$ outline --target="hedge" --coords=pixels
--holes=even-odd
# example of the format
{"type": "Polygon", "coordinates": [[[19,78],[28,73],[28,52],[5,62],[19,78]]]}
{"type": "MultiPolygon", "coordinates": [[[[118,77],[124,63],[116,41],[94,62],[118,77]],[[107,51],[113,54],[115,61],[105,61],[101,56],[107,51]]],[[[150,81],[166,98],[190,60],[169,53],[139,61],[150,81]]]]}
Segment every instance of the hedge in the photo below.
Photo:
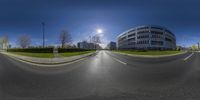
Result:
{"type": "Polygon", "coordinates": [[[87,51],[91,51],[88,49],[81,49],[75,48],[71,49],[63,48],[58,48],[58,52],[61,53],[70,52],[74,52],[87,51]]]}
{"type": "Polygon", "coordinates": [[[7,49],[8,52],[22,52],[35,53],[53,53],[53,48],[23,48],[25,49],[19,48],[14,48],[10,49],[7,49]]]}
{"type": "MultiPolygon", "coordinates": [[[[35,53],[53,53],[53,48],[23,48],[25,49],[19,48],[14,48],[10,49],[7,49],[8,52],[20,52],[35,53]]],[[[84,49],[72,48],[74,49],[70,48],[71,49],[67,48],[69,49],[65,48],[58,48],[58,52],[61,53],[70,52],[74,52],[87,51],[91,51],[88,49],[84,49]]]]}

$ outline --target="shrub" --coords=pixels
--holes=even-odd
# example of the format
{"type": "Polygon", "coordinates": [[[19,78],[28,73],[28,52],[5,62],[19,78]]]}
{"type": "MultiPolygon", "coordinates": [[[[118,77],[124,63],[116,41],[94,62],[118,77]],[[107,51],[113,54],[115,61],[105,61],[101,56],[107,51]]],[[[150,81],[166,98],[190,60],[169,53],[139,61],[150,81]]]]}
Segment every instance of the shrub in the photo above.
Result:
{"type": "Polygon", "coordinates": [[[10,49],[7,49],[8,52],[21,52],[34,53],[53,53],[53,48],[23,48],[25,49],[19,48],[14,48],[10,49]]]}
{"type": "Polygon", "coordinates": [[[68,48],[58,48],[58,52],[61,53],[70,52],[74,52],[87,51],[91,51],[88,49],[84,49],[72,48],[68,49],[70,48],[66,49],[68,48]]]}

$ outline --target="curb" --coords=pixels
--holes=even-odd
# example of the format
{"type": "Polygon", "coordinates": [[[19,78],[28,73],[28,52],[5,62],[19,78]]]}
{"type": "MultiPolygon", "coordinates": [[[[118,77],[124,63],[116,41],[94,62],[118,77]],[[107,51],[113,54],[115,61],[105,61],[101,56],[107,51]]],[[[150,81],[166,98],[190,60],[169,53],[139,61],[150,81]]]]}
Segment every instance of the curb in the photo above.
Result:
{"type": "MultiPolygon", "coordinates": [[[[70,63],[80,60],[84,58],[89,57],[96,54],[98,52],[92,52],[94,53],[85,54],[85,57],[84,55],[80,55],[84,57],[81,57],[67,61],[57,62],[44,63],[40,62],[34,61],[23,59],[19,57],[15,57],[17,56],[19,55],[12,54],[12,55],[4,53],[1,53],[13,59],[23,62],[23,61],[29,63],[41,65],[57,65],[70,63]],[[13,56],[14,55],[16,56],[13,56]]],[[[63,57],[63,59],[65,58],[69,58],[67,57],[63,57]]]]}

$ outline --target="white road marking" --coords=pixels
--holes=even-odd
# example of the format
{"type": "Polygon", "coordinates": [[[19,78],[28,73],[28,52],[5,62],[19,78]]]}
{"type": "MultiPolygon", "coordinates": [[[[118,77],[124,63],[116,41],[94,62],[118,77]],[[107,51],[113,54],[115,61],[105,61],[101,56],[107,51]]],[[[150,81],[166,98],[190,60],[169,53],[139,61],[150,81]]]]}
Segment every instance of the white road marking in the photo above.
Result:
{"type": "Polygon", "coordinates": [[[118,62],[123,64],[126,65],[128,64],[116,58],[112,57],[112,58],[118,62]]]}
{"type": "Polygon", "coordinates": [[[188,60],[189,58],[193,56],[194,53],[191,54],[185,58],[184,57],[184,61],[188,60]]]}

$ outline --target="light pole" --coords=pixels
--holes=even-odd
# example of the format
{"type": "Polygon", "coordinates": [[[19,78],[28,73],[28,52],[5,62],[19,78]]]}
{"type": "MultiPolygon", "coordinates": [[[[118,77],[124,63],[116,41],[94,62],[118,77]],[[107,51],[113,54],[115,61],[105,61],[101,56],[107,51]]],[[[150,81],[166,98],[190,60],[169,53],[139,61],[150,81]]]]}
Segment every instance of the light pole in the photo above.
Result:
{"type": "Polygon", "coordinates": [[[45,46],[45,24],[46,23],[42,22],[42,26],[43,38],[43,49],[45,46]]]}

